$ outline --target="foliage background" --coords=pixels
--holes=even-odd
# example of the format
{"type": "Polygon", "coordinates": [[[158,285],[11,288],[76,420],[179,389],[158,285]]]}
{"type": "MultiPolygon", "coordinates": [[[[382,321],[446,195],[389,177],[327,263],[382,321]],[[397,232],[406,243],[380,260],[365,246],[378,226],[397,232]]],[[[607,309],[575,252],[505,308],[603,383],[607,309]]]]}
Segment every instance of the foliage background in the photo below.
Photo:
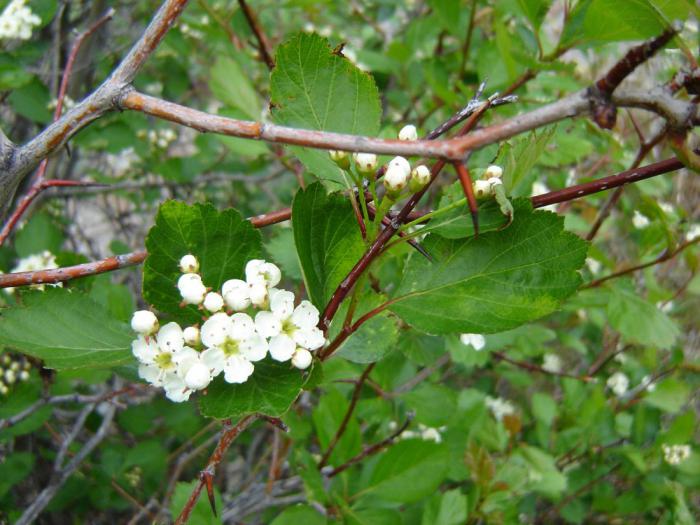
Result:
{"type": "MultiPolygon", "coordinates": [[[[577,293],[556,312],[535,323],[488,336],[482,352],[461,343],[457,333],[428,336],[388,313],[349,340],[284,417],[288,434],[260,421],[237,439],[216,477],[219,517],[213,517],[203,497],[191,522],[332,523],[697,523],[700,504],[700,453],[697,448],[700,283],[697,245],[677,257],[577,293]],[[330,478],[316,468],[351,401],[353,383],[377,357],[329,465],[338,467],[409,420],[412,436],[330,478]],[[663,461],[663,444],[691,444],[691,456],[677,466],[663,461]],[[487,398],[508,399],[515,412],[499,420],[489,408],[487,398]],[[619,397],[605,384],[618,371],[629,377],[629,390],[619,397]],[[548,354],[559,356],[562,374],[542,368],[548,354]],[[439,429],[440,443],[421,437],[423,427],[439,429]],[[370,347],[379,355],[357,358],[370,347]]],[[[318,46],[346,44],[338,61],[363,83],[367,99],[357,118],[348,112],[347,92],[332,93],[326,128],[391,138],[407,122],[429,132],[467,102],[479,82],[488,79],[488,92],[503,91],[524,77],[519,102],[489,113],[485,122],[496,122],[592,84],[635,42],[661,33],[659,15],[684,21],[683,38],[694,51],[698,44],[697,14],[691,2],[610,2],[464,1],[386,2],[251,2],[273,45],[303,40],[318,46]],[[373,83],[350,63],[372,74],[373,83]]],[[[80,133],[50,165],[52,178],[93,180],[109,186],[48,192],[10,242],[0,249],[0,270],[11,271],[18,259],[50,249],[61,266],[141,249],[159,204],[169,198],[235,208],[246,218],[290,205],[299,186],[321,178],[327,190],[341,189],[342,180],[323,152],[301,152],[264,143],[194,132],[132,112],[109,114],[80,133]]],[[[83,443],[98,430],[108,408],[100,396],[134,383],[134,362],[113,350],[125,347],[117,328],[110,339],[108,326],[124,323],[143,302],[141,267],[75,281],[66,287],[86,292],[74,309],[61,291],[3,294],[3,343],[29,353],[29,343],[13,341],[11,330],[36,334],[35,346],[52,368],[62,356],[47,335],[72,322],[101,336],[105,368],[53,372],[33,367],[30,378],[0,400],[0,418],[13,416],[41,398],[79,394],[92,401],[45,405],[15,426],[0,431],[0,506],[3,520],[14,521],[49,480],[59,445],[80,416],[84,418],[83,443]],[[19,312],[34,300],[47,304],[55,297],[53,314],[28,319],[19,312]]],[[[168,520],[179,513],[219,433],[220,424],[200,415],[195,403],[176,405],[143,386],[116,400],[118,409],[105,439],[60,489],[39,521],[45,523],[168,520]]],[[[249,119],[271,118],[301,127],[314,126],[303,107],[294,115],[283,114],[288,89],[280,62],[272,77],[256,51],[255,38],[237,2],[201,0],[190,5],[134,82],[138,90],[214,113],[249,119]]],[[[474,152],[467,163],[475,171],[497,159],[509,176],[519,176],[513,196],[529,196],[628,169],[640,146],[635,124],[648,140],[661,130],[661,120],[648,112],[620,112],[616,128],[605,132],[584,117],[474,152]]],[[[629,187],[590,247],[582,278],[586,283],[625,267],[652,260],[686,240],[700,216],[698,176],[683,170],[629,187]]],[[[16,143],[25,142],[51,121],[50,105],[73,33],[103,13],[107,2],[30,1],[43,24],[28,42],[1,43],[0,80],[2,127],[16,143]]],[[[70,97],[78,101],[112,70],[158,5],[141,0],[115,4],[116,16],[82,51],[70,85],[70,97]]],[[[302,289],[293,228],[283,223],[261,231],[265,256],[282,266],[288,289],[302,289]]],[[[635,72],[625,84],[647,88],[666,82],[683,62],[681,50],[672,44],[635,72]]],[[[603,193],[556,207],[569,231],[585,236],[608,197],[603,193]]],[[[372,270],[382,291],[396,290],[410,249],[402,244],[372,270]]],[[[445,174],[430,196],[433,204],[454,194],[453,179],[445,174]]],[[[671,155],[663,142],[649,151],[645,164],[671,155]]]]}

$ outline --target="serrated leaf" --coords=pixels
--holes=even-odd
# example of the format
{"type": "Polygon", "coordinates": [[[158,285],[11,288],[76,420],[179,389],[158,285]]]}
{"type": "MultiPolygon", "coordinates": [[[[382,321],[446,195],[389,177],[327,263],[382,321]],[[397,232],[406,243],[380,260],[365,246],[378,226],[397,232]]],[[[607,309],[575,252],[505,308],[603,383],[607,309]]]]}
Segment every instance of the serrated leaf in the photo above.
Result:
{"type": "Polygon", "coordinates": [[[319,310],[323,310],[333,292],[359,259],[364,252],[364,244],[350,203],[339,194],[327,194],[321,183],[315,183],[302,190],[298,190],[292,205],[292,223],[297,251],[308,295],[311,301],[319,310]]]}
{"type": "MultiPolygon", "coordinates": [[[[373,79],[369,74],[363,72],[344,57],[332,51],[327,40],[315,34],[299,33],[278,47],[276,54],[276,66],[271,75],[271,101],[273,105],[272,117],[276,123],[301,128],[373,136],[378,133],[381,110],[379,94],[373,79]]],[[[309,171],[321,179],[331,181],[344,186],[341,170],[330,160],[326,151],[297,147],[291,147],[294,154],[302,161],[309,171]]]]}
{"type": "Polygon", "coordinates": [[[47,367],[56,369],[98,367],[111,367],[132,361],[130,346],[134,336],[129,326],[113,318],[105,308],[83,294],[60,288],[49,288],[43,292],[27,293],[23,295],[23,305],[0,310],[0,344],[15,350],[44,360],[47,367]]]}
{"type": "Polygon", "coordinates": [[[503,147],[501,155],[503,157],[504,169],[503,182],[509,194],[514,197],[526,196],[530,193],[531,184],[536,174],[532,170],[540,157],[544,153],[556,130],[556,126],[552,126],[538,132],[532,131],[528,137],[516,140],[512,145],[507,144],[503,147]]]}
{"type": "Polygon", "coordinates": [[[535,32],[538,32],[541,24],[550,6],[550,2],[543,0],[518,0],[518,4],[521,10],[530,22],[535,32]]]}
{"type": "Polygon", "coordinates": [[[200,397],[199,405],[202,415],[219,419],[230,418],[236,418],[255,413],[276,417],[282,416],[288,409],[301,391],[303,383],[303,377],[300,371],[291,367],[289,363],[280,363],[267,359],[254,363],[255,371],[246,382],[241,384],[230,384],[224,381],[223,377],[216,378],[208,388],[206,394],[200,397]]]}
{"type": "Polygon", "coordinates": [[[577,289],[581,280],[577,270],[583,265],[587,250],[587,243],[563,229],[563,218],[549,212],[532,212],[528,201],[516,201],[515,219],[512,225],[500,232],[491,232],[465,240],[449,240],[430,234],[422,244],[437,262],[431,263],[422,257],[410,256],[400,285],[394,296],[394,304],[389,308],[414,327],[430,333],[493,333],[511,329],[555,311],[563,300],[577,289]]]}
{"type": "Polygon", "coordinates": [[[369,493],[384,500],[405,503],[416,501],[432,493],[440,484],[447,474],[449,454],[447,449],[443,446],[432,442],[415,439],[408,439],[395,444],[381,457],[373,471],[370,481],[362,490],[362,494],[369,493]]]}
{"type": "Polygon", "coordinates": [[[258,96],[247,75],[235,60],[225,57],[218,57],[216,61],[210,70],[209,79],[209,87],[213,95],[220,101],[231,107],[242,111],[249,120],[259,120],[261,116],[261,106],[258,96]]]}
{"type": "Polygon", "coordinates": [[[195,306],[180,307],[181,297],[176,286],[177,281],[180,276],[179,259],[189,253],[194,254],[200,262],[200,272],[205,285],[216,290],[228,279],[243,278],[245,265],[250,259],[262,257],[262,246],[260,233],[233,208],[219,212],[212,204],[196,204],[191,206],[179,201],[167,201],[160,206],[155,222],[146,239],[147,256],[144,267],[144,298],[161,312],[172,314],[180,321],[191,323],[201,320],[201,315],[195,306]]]}

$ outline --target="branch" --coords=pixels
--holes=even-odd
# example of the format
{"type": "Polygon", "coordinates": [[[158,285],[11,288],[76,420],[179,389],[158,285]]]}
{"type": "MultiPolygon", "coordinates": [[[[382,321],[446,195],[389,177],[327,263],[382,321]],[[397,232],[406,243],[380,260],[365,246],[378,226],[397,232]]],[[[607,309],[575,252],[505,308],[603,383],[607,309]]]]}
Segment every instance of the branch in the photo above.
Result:
{"type": "Polygon", "coordinates": [[[67,465],[53,475],[50,482],[34,500],[31,505],[27,508],[16,523],[16,525],[27,525],[34,522],[37,517],[50,502],[54,496],[67,480],[80,465],[107,436],[110,427],[116,410],[116,406],[109,404],[104,412],[101,424],[97,431],[67,465]]]}
{"type": "Polygon", "coordinates": [[[245,0],[237,0],[249,25],[258,43],[258,49],[262,59],[271,71],[275,66],[275,62],[269,49],[269,44],[262,30],[255,14],[247,4],[245,0]]]}
{"type": "Polygon", "coordinates": [[[223,459],[224,455],[237,436],[261,416],[254,414],[243,417],[236,425],[225,430],[220,439],[205,468],[201,473],[199,482],[193,491],[177,519],[175,521],[175,525],[184,525],[187,521],[194,507],[205,484],[212,479],[217,466],[223,459]]]}

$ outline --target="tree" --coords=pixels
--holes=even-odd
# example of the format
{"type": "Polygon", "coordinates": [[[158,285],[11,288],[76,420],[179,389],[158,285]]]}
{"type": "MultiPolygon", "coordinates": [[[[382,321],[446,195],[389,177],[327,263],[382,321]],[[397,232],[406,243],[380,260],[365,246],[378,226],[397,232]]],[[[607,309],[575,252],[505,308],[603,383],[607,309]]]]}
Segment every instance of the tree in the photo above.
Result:
{"type": "Polygon", "coordinates": [[[0,419],[3,518],[19,523],[65,521],[329,523],[604,523],[695,523],[700,479],[696,417],[698,252],[695,129],[698,119],[698,63],[687,42],[697,37],[697,7],[687,2],[519,2],[445,1],[337,5],[217,3],[167,0],[154,12],[147,1],[105,12],[102,4],[11,0],[0,15],[4,133],[0,135],[1,252],[0,344],[3,348],[0,419]],[[55,95],[53,117],[45,107],[55,95]]]}

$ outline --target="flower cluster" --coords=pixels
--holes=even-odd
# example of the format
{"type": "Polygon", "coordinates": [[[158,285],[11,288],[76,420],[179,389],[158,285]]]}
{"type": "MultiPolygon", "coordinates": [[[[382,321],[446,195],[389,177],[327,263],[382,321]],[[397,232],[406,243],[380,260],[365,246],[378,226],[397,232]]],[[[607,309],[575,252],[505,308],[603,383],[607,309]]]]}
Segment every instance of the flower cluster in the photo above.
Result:
{"type": "Polygon", "coordinates": [[[5,353],[0,360],[0,395],[7,395],[12,386],[19,382],[27,381],[30,376],[29,371],[31,367],[31,363],[25,358],[21,356],[15,356],[11,354],[5,353]]]}
{"type": "Polygon", "coordinates": [[[664,456],[664,460],[671,465],[677,465],[686,460],[690,456],[691,450],[690,445],[671,445],[663,444],[662,448],[664,456]]]}
{"type": "Polygon", "coordinates": [[[609,377],[606,383],[607,387],[618,397],[623,397],[627,391],[629,387],[629,379],[627,375],[622,372],[616,372],[609,377]]]}
{"type": "Polygon", "coordinates": [[[33,28],[41,24],[41,19],[35,14],[31,10],[26,4],[26,0],[12,0],[0,15],[0,39],[11,39],[28,40],[31,36],[33,28]]]}
{"type": "Polygon", "coordinates": [[[177,138],[177,133],[169,128],[155,130],[153,129],[147,131],[142,129],[138,131],[137,136],[138,138],[147,139],[151,146],[151,147],[166,150],[177,138]]]}
{"type": "Polygon", "coordinates": [[[515,408],[511,402],[499,397],[500,398],[495,398],[488,396],[485,399],[485,403],[487,407],[492,413],[494,417],[497,421],[502,421],[505,416],[509,416],[515,414],[515,408]]]}
{"type": "Polygon", "coordinates": [[[481,351],[486,345],[486,341],[484,336],[480,334],[465,333],[460,335],[460,342],[465,345],[470,346],[476,351],[481,351]]]}
{"type": "Polygon", "coordinates": [[[561,373],[562,369],[562,363],[560,358],[558,355],[550,353],[546,353],[543,358],[542,369],[548,372],[552,373],[557,374],[561,373]]]}
{"type": "Polygon", "coordinates": [[[496,186],[502,185],[502,181],[503,169],[497,165],[489,165],[486,169],[482,177],[474,182],[473,185],[474,194],[477,199],[484,199],[494,195],[496,186]]]}
{"type": "MultiPolygon", "coordinates": [[[[55,257],[50,251],[45,251],[28,256],[19,260],[15,266],[11,271],[11,273],[26,272],[58,268],[55,257]]],[[[44,291],[46,284],[36,284],[29,287],[31,288],[44,291]]],[[[8,293],[12,294],[14,291],[14,287],[9,287],[4,289],[8,293]]],[[[57,283],[53,284],[48,285],[62,287],[62,283],[57,283]]]]}
{"type": "Polygon", "coordinates": [[[192,254],[182,256],[179,264],[182,274],[177,283],[183,305],[197,305],[206,316],[201,328],[193,326],[183,328],[173,321],[161,327],[157,317],[152,312],[144,310],[135,312],[130,325],[140,335],[132,344],[133,353],[140,363],[139,375],[151,384],[164,388],[168,398],[177,402],[186,401],[193,392],[206,388],[213,379],[223,372],[225,381],[229,383],[243,383],[254,373],[254,363],[263,359],[269,354],[275,361],[288,362],[300,369],[309,368],[313,358],[311,352],[323,346],[326,341],[322,331],[317,328],[320,313],[309,301],[303,300],[296,306],[293,292],[276,288],[281,279],[281,271],[274,264],[256,259],[248,262],[245,269],[245,279],[231,279],[224,282],[220,291],[213,291],[205,286],[199,273],[199,262],[192,254]]]}

